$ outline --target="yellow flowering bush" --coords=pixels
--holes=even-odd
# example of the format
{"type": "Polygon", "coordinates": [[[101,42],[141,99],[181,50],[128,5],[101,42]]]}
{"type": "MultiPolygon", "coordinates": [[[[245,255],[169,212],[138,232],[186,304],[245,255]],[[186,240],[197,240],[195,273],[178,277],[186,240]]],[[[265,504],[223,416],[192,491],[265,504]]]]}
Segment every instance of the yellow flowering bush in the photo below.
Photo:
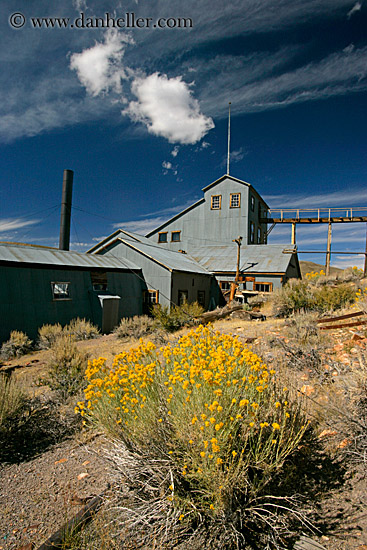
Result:
{"type": "Polygon", "coordinates": [[[285,460],[297,447],[306,429],[306,425],[298,406],[289,403],[288,392],[276,377],[275,371],[268,368],[261,359],[235,337],[216,332],[210,327],[200,326],[179,339],[178,344],[156,349],[155,344],[141,342],[138,348],[116,355],[112,369],[107,368],[105,359],[100,358],[90,362],[86,374],[88,385],[85,391],[85,401],[78,403],[77,411],[85,417],[101,423],[124,443],[126,449],[149,460],[153,469],[155,464],[165,471],[159,476],[166,521],[168,513],[180,524],[196,521],[204,516],[216,520],[230,517],[233,525],[243,522],[246,510],[264,490],[275,473],[279,471],[285,460]]]}
{"type": "Polygon", "coordinates": [[[365,288],[359,288],[357,291],[355,296],[356,306],[358,309],[362,309],[363,311],[367,312],[367,287],[365,288]]]}
{"type": "Polygon", "coordinates": [[[321,271],[314,271],[306,273],[306,275],[305,276],[307,280],[312,281],[316,281],[321,277],[325,276],[325,271],[323,270],[319,270],[321,271]]]}

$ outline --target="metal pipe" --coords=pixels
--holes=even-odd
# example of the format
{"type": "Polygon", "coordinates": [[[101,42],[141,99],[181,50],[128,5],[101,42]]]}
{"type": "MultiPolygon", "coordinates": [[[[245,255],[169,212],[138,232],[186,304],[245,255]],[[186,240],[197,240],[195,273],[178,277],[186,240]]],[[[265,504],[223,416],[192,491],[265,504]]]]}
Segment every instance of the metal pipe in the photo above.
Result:
{"type": "Polygon", "coordinates": [[[70,227],[71,215],[72,197],[73,179],[74,171],[65,169],[63,175],[63,187],[62,191],[61,214],[60,227],[59,250],[69,250],[70,240],[70,227]]]}

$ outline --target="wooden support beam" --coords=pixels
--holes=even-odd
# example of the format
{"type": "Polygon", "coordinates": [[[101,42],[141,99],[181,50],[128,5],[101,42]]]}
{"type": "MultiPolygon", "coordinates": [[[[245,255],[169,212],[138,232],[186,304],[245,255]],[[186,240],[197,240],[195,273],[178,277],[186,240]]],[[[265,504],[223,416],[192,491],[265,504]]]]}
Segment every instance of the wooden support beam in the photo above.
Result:
{"type": "Polygon", "coordinates": [[[326,257],[325,272],[326,276],[330,276],[330,268],[331,248],[331,244],[332,228],[332,224],[330,221],[328,227],[327,247],[326,257]]]}
{"type": "Polygon", "coordinates": [[[296,243],[296,224],[294,221],[292,224],[291,242],[292,245],[295,245],[296,243]]]}

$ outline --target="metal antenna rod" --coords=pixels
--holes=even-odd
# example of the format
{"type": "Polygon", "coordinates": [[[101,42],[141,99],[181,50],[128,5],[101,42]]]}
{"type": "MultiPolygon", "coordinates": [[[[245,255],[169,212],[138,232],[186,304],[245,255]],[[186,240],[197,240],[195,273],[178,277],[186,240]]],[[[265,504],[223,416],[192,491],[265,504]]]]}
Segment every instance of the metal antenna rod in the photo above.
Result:
{"type": "Polygon", "coordinates": [[[228,143],[227,162],[227,175],[229,175],[230,161],[230,110],[231,102],[229,102],[229,107],[228,126],[228,143]]]}

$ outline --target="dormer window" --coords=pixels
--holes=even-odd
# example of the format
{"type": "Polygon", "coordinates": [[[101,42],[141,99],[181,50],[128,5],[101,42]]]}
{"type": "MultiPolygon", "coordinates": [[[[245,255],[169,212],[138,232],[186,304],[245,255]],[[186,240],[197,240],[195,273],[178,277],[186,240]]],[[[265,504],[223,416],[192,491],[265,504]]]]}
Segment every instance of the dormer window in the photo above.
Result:
{"type": "Polygon", "coordinates": [[[240,206],[241,193],[232,193],[230,196],[230,208],[239,208],[240,206]]]}
{"type": "Polygon", "coordinates": [[[221,195],[212,195],[211,198],[211,209],[213,210],[217,210],[221,209],[221,195]]]}

